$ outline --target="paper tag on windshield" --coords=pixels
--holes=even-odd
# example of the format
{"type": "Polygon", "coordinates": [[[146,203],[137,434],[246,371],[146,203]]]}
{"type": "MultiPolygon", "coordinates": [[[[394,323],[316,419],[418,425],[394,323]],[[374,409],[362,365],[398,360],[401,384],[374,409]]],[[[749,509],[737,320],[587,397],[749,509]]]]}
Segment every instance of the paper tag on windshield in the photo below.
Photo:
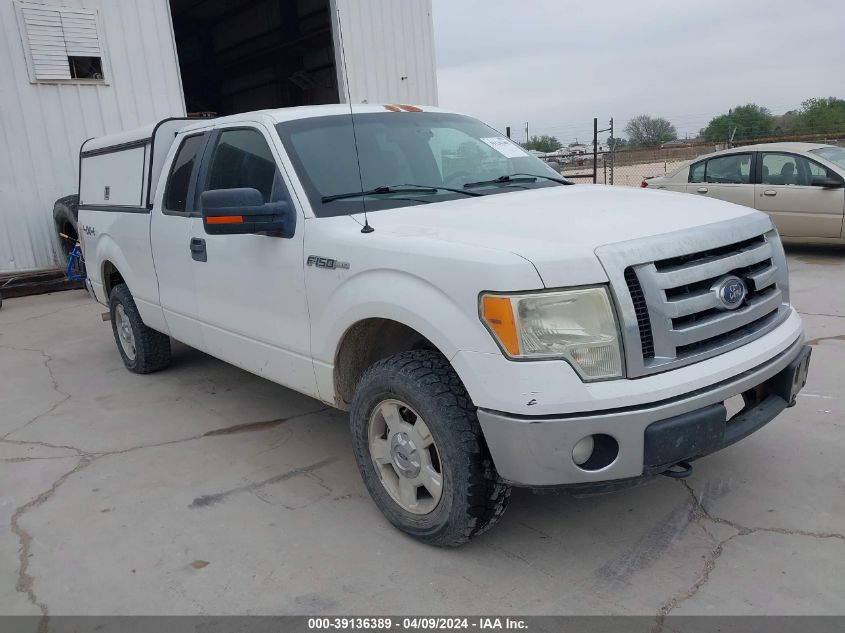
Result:
{"type": "Polygon", "coordinates": [[[480,138],[480,140],[507,158],[516,158],[526,156],[526,152],[516,144],[504,137],[489,137],[487,138],[480,138]]]}

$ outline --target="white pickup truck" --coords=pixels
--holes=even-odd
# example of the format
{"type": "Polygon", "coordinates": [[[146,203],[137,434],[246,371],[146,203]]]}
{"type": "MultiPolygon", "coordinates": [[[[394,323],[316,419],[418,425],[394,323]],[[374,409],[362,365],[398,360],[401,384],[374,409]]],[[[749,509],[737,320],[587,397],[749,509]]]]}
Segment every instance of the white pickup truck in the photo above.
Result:
{"type": "Polygon", "coordinates": [[[87,141],[80,150],[79,224],[93,297],[109,307],[117,347],[128,370],[142,374],[166,368],[171,358],[170,338],[351,413],[352,448],[365,484],[379,508],[396,527],[430,544],[454,545],[484,531],[503,514],[512,485],[536,488],[569,486],[584,492],[629,486],[661,473],[684,477],[691,461],[734,443],[766,424],[791,404],[806,380],[810,349],[804,345],[801,320],[789,303],[787,267],[780,239],[767,215],[730,203],[643,190],[570,184],[537,159],[476,119],[426,106],[363,105],[292,108],[203,120],[167,120],[144,130],[87,141]]]}

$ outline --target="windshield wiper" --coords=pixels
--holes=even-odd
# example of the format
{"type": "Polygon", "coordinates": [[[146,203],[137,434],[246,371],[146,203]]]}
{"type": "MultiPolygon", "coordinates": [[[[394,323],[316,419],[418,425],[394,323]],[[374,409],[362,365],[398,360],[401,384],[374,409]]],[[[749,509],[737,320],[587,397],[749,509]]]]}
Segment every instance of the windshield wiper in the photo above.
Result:
{"type": "Polygon", "coordinates": [[[504,175],[492,180],[464,183],[463,188],[470,188],[479,186],[514,183],[526,183],[535,182],[539,178],[561,183],[559,184],[570,185],[573,183],[564,179],[545,175],[522,173],[513,173],[515,174],[504,175]]]}
{"type": "Polygon", "coordinates": [[[321,198],[322,203],[326,203],[338,200],[370,195],[402,193],[433,194],[440,190],[452,192],[470,196],[479,196],[486,195],[476,192],[471,192],[461,189],[439,186],[434,186],[411,184],[401,184],[403,185],[381,186],[365,191],[356,191],[325,196],[321,198]]]}

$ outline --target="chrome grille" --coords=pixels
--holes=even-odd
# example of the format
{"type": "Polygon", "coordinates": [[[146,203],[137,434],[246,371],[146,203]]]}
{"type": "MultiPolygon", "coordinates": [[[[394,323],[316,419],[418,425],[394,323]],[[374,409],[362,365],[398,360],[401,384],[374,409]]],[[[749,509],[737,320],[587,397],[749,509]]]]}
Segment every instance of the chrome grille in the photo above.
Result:
{"type": "Polygon", "coordinates": [[[745,220],[732,230],[720,231],[707,227],[696,232],[686,231],[657,238],[597,249],[597,253],[606,269],[620,310],[628,377],[636,377],[670,369],[708,358],[747,343],[769,331],[788,315],[788,291],[785,260],[779,239],[769,224],[762,232],[758,219],[745,220]],[[729,309],[719,299],[716,289],[720,282],[731,276],[739,277],[746,285],[746,295],[737,308],[729,309]],[[651,254],[652,261],[637,261],[638,254],[651,254]]]}

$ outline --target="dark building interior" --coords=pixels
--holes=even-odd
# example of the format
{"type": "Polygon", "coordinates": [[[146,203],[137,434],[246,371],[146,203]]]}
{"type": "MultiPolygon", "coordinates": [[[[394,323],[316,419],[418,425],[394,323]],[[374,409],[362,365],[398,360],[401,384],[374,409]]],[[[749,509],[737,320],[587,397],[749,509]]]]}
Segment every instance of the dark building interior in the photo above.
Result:
{"type": "Polygon", "coordinates": [[[191,114],[208,113],[224,115],[260,109],[339,102],[330,4],[329,0],[170,0],[170,4],[187,112],[191,114]]]}

